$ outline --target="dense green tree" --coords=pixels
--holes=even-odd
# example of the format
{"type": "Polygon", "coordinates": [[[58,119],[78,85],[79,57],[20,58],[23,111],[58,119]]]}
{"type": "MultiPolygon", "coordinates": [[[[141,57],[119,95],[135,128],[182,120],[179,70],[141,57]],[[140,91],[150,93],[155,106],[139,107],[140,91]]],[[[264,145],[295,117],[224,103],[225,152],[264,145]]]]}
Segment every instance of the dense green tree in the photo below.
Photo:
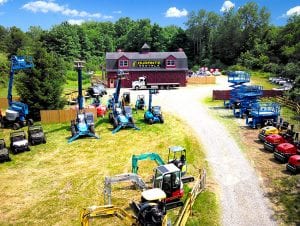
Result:
{"type": "Polygon", "coordinates": [[[205,10],[201,10],[197,13],[192,11],[189,15],[188,21],[186,22],[187,28],[186,32],[189,38],[193,43],[193,54],[191,55],[191,59],[194,64],[200,64],[204,65],[210,57],[211,51],[211,42],[210,42],[212,35],[215,31],[219,23],[220,19],[218,15],[212,12],[206,12],[205,10]]]}
{"type": "Polygon", "coordinates": [[[33,56],[34,68],[26,71],[26,73],[20,73],[16,78],[15,86],[18,93],[24,103],[27,103],[30,108],[30,112],[35,119],[38,119],[39,115],[39,111],[43,109],[61,109],[64,105],[64,101],[61,96],[63,90],[65,70],[63,63],[62,58],[53,52],[49,53],[46,49],[42,47],[40,43],[36,43],[33,56]]]}
{"type": "Polygon", "coordinates": [[[165,51],[166,49],[166,39],[163,35],[163,29],[157,24],[155,22],[151,29],[150,33],[151,37],[151,42],[149,43],[151,47],[151,51],[158,51],[156,52],[165,51]]]}
{"type": "Polygon", "coordinates": [[[240,26],[241,28],[241,22],[235,13],[233,9],[223,14],[223,20],[219,24],[215,32],[213,32],[212,39],[211,44],[212,42],[212,57],[219,60],[223,63],[227,65],[232,65],[236,63],[237,59],[240,55],[243,46],[242,40],[243,40],[241,31],[240,26]]]}
{"type": "Polygon", "coordinates": [[[8,35],[6,35],[5,44],[6,45],[5,52],[9,53],[9,57],[17,54],[19,50],[22,50],[25,46],[27,41],[27,37],[25,33],[20,29],[14,26],[8,29],[8,35]]]}
{"type": "Polygon", "coordinates": [[[141,19],[136,21],[129,32],[127,33],[126,38],[128,41],[129,42],[125,43],[125,51],[139,51],[143,45],[144,43],[148,43],[150,45],[151,41],[152,43],[151,30],[151,24],[149,19],[141,19]]]}
{"type": "Polygon", "coordinates": [[[43,40],[45,44],[44,45],[48,50],[50,52],[52,51],[56,53],[65,60],[67,61],[71,61],[75,59],[80,57],[80,45],[76,27],[78,25],[71,25],[67,22],[63,22],[62,24],[54,26],[52,29],[43,35],[43,40]]]}
{"type": "Polygon", "coordinates": [[[8,60],[7,55],[3,53],[0,53],[0,87],[2,88],[6,87],[8,79],[9,72],[10,68],[10,64],[8,60]]]}

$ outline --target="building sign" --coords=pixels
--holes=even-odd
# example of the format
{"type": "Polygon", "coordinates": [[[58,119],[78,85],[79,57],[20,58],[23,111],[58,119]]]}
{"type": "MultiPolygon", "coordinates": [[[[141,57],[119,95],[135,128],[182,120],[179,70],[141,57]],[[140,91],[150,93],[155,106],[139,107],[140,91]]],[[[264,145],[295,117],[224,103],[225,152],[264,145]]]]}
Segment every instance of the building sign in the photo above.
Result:
{"type": "Polygon", "coordinates": [[[150,68],[157,67],[161,67],[161,63],[160,61],[152,60],[140,60],[142,61],[137,61],[133,62],[133,67],[144,68],[150,68]]]}

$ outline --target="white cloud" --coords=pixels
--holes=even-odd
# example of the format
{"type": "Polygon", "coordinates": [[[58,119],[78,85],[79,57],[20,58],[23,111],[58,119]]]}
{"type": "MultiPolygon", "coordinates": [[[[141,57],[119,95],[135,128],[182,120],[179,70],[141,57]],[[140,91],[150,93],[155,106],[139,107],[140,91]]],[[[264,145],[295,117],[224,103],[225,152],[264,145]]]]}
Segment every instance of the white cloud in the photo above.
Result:
{"type": "Polygon", "coordinates": [[[79,11],[75,9],[69,9],[68,6],[66,6],[60,5],[51,0],[49,1],[37,1],[29,2],[22,6],[22,8],[36,13],[37,12],[49,13],[48,12],[60,13],[67,16],[78,17],[98,18],[102,17],[100,13],[89,13],[85,11],[79,11]]]}
{"type": "Polygon", "coordinates": [[[1,5],[7,2],[9,0],[0,0],[0,5],[1,5]]]}
{"type": "Polygon", "coordinates": [[[67,21],[69,24],[74,25],[80,25],[86,21],[82,19],[71,19],[67,21]]]}
{"type": "Polygon", "coordinates": [[[106,19],[113,19],[113,16],[102,15],[104,16],[101,18],[106,19]]]}
{"type": "Polygon", "coordinates": [[[300,15],[300,6],[295,6],[297,7],[294,7],[288,10],[285,15],[288,17],[295,15],[300,15]]]}
{"type": "Polygon", "coordinates": [[[116,11],[113,11],[114,14],[121,14],[123,12],[120,10],[116,11]]]}
{"type": "Polygon", "coordinates": [[[222,12],[226,12],[235,7],[235,4],[230,1],[225,1],[222,6],[220,10],[222,12]]]}
{"type": "Polygon", "coordinates": [[[166,11],[165,16],[166,17],[177,17],[177,18],[186,16],[188,15],[188,11],[185,9],[180,10],[175,7],[171,7],[166,11]]]}

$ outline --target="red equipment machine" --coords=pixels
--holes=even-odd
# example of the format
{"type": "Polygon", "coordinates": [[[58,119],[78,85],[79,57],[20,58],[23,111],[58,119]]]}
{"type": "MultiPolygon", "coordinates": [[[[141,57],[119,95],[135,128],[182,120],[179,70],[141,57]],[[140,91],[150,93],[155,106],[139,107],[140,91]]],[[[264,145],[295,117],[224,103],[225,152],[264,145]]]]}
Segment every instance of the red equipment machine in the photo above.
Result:
{"type": "Polygon", "coordinates": [[[289,158],[288,163],[286,166],[286,168],[287,170],[293,172],[291,173],[296,173],[300,172],[300,155],[298,154],[299,155],[294,155],[289,158]]]}
{"type": "Polygon", "coordinates": [[[288,162],[289,158],[294,155],[300,154],[299,148],[300,144],[299,143],[296,145],[297,144],[283,143],[276,146],[274,153],[274,158],[279,161],[283,163],[284,163],[288,162]]]}
{"type": "Polygon", "coordinates": [[[286,131],[285,133],[277,134],[272,134],[266,137],[265,140],[264,145],[264,149],[269,151],[274,152],[277,145],[284,143],[287,143],[294,144],[295,140],[298,139],[296,136],[294,131],[293,130],[294,126],[292,125],[291,124],[291,128],[286,131]]]}

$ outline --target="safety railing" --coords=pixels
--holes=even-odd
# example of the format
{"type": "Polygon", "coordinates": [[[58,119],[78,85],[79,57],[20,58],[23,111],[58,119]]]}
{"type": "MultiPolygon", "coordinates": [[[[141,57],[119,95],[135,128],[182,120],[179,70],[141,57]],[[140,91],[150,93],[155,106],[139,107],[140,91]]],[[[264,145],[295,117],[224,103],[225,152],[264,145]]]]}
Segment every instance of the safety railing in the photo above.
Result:
{"type": "Polygon", "coordinates": [[[204,169],[202,169],[198,179],[195,184],[191,192],[188,193],[188,196],[185,202],[183,207],[182,207],[178,216],[174,224],[174,226],[182,226],[186,225],[186,223],[189,217],[192,213],[192,207],[198,195],[205,189],[206,181],[206,170],[204,169]]]}

